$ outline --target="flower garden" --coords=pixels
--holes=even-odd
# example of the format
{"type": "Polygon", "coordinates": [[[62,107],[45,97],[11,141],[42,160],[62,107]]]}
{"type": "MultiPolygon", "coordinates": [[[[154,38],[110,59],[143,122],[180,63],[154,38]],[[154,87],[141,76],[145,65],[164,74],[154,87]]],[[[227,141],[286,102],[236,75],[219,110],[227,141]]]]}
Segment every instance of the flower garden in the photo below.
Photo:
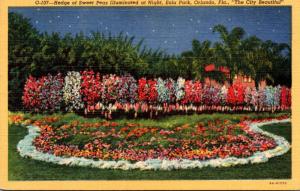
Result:
{"type": "MultiPolygon", "coordinates": [[[[63,180],[114,180],[118,179],[123,180],[135,180],[192,179],[240,179],[291,178],[291,150],[286,141],[291,142],[291,124],[288,119],[290,115],[289,112],[263,113],[231,114],[218,113],[208,114],[174,115],[156,119],[149,119],[139,118],[135,119],[121,118],[117,118],[109,121],[99,118],[88,118],[72,113],[39,114],[21,113],[9,113],[9,180],[52,180],[56,179],[63,180]],[[89,144],[95,146],[92,139],[88,140],[88,136],[81,136],[80,131],[87,133],[90,131],[81,126],[99,123],[105,126],[97,128],[99,132],[109,132],[109,128],[114,128],[116,134],[123,126],[137,125],[156,128],[174,132],[171,136],[180,135],[174,130],[176,127],[189,126],[183,131],[194,131],[195,126],[200,123],[207,124],[213,121],[219,122],[229,121],[233,124],[239,124],[241,120],[245,121],[260,122],[261,126],[254,129],[257,133],[262,135],[269,140],[275,140],[276,144],[275,148],[264,151],[252,152],[250,157],[232,157],[203,159],[173,159],[162,159],[146,160],[138,162],[134,161],[104,159],[98,159],[92,156],[96,149],[91,150],[83,146],[89,144]],[[56,143],[49,140],[51,151],[46,152],[38,150],[39,146],[35,144],[41,141],[38,136],[41,135],[40,127],[49,125],[55,133],[58,127],[65,125],[74,126],[78,122],[78,132],[75,137],[71,134],[66,134],[70,138],[57,141],[56,143]],[[70,157],[70,152],[66,151],[68,147],[76,147],[87,157],[70,157]],[[66,148],[57,156],[52,153],[54,145],[66,148]],[[113,122],[120,126],[106,127],[109,123],[113,122]],[[137,164],[149,164],[148,167],[144,166],[134,167],[137,164]],[[164,167],[157,171],[159,166],[164,167]],[[137,170],[124,170],[128,168],[137,170]],[[154,169],[152,170],[140,170],[142,169],[154,169]],[[209,160],[214,162],[209,164],[209,160]],[[280,136],[281,141],[277,140],[280,136]],[[226,166],[232,166],[227,169],[226,166]]],[[[135,146],[131,148],[134,150],[139,147],[145,151],[151,150],[150,146],[159,143],[164,147],[153,147],[153,150],[170,147],[175,148],[170,145],[165,144],[164,137],[158,132],[149,138],[143,135],[138,138],[140,144],[144,140],[152,144],[148,146],[135,146]]],[[[105,141],[102,152],[112,154],[112,151],[120,148],[113,145],[117,145],[109,140],[113,135],[104,139],[105,141]]],[[[247,135],[242,131],[236,130],[237,136],[240,132],[242,136],[247,135]]],[[[213,140],[213,135],[206,137],[207,140],[213,140]]],[[[189,136],[185,140],[194,139],[196,137],[189,136]]],[[[192,148],[187,148],[187,150],[197,150],[192,148]]],[[[66,133],[71,133],[71,131],[65,130],[66,133]]],[[[96,132],[94,128],[90,132],[96,132]]],[[[250,127],[253,130],[253,123],[250,127]]],[[[216,147],[218,143],[213,143],[216,147]]],[[[150,132],[144,135],[150,135],[150,132]]]]}
{"type": "Polygon", "coordinates": [[[188,169],[210,167],[227,167],[248,164],[263,163],[276,156],[282,155],[289,151],[291,144],[284,138],[260,129],[263,125],[286,123],[290,122],[291,92],[289,88],[277,86],[276,87],[268,86],[264,89],[246,88],[238,84],[228,87],[217,88],[204,85],[199,81],[186,80],[181,77],[177,80],[169,79],[149,79],[143,78],[136,80],[131,76],[101,75],[92,71],[75,72],[71,71],[64,78],[61,74],[44,76],[40,78],[29,77],[24,87],[23,104],[31,113],[10,113],[10,124],[27,126],[29,134],[18,143],[17,148],[20,156],[61,165],[90,167],[104,169],[114,169],[129,170],[133,169],[146,170],[161,170],[188,169]],[[187,114],[192,114],[192,120],[186,115],[187,121],[175,121],[160,122],[164,119],[146,119],[162,115],[171,114],[180,115],[187,114]],[[114,112],[133,114],[133,119],[111,119],[114,112]],[[201,114],[208,112],[220,112],[217,117],[201,114]],[[69,119],[68,116],[73,112],[84,115],[69,119]],[[248,112],[248,114],[238,115],[221,113],[248,112]],[[100,116],[103,118],[84,118],[91,113],[94,117],[100,116]],[[136,119],[139,115],[148,116],[142,120],[136,119]]]}
{"type": "MultiPolygon", "coordinates": [[[[241,27],[232,25],[228,28],[222,24],[211,26],[211,34],[219,36],[219,40],[203,39],[189,39],[190,46],[183,46],[177,39],[176,54],[169,53],[170,49],[162,50],[148,45],[138,38],[145,36],[133,33],[119,34],[117,30],[103,32],[101,27],[90,31],[90,35],[74,28],[74,35],[65,34],[55,30],[50,32],[41,30],[32,22],[31,18],[13,8],[8,14],[9,24],[8,57],[8,177],[10,181],[23,180],[174,180],[283,179],[291,179],[291,152],[292,148],[291,129],[291,50],[290,43],[278,43],[272,40],[261,39],[257,36],[247,36],[247,32],[241,27]]],[[[184,22],[179,25],[182,29],[184,22]]],[[[153,42],[149,39],[144,42],[153,42]]]]}

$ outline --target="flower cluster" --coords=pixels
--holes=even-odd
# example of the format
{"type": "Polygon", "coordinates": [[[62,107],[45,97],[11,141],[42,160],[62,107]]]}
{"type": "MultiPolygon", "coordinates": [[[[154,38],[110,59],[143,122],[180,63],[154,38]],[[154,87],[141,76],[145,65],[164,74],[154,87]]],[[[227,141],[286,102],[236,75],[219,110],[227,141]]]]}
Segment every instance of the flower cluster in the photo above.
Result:
{"type": "Polygon", "coordinates": [[[44,84],[43,85],[41,88],[40,98],[41,100],[41,110],[46,111],[58,111],[62,108],[61,107],[63,100],[63,94],[64,80],[61,74],[59,72],[58,74],[54,76],[49,74],[47,76],[43,77],[44,84]]]}
{"type": "Polygon", "coordinates": [[[148,80],[149,93],[148,100],[149,103],[153,104],[157,103],[158,94],[157,89],[157,81],[155,80],[150,80],[152,79],[148,80]]]}
{"type": "Polygon", "coordinates": [[[238,84],[235,84],[229,87],[228,91],[227,100],[228,104],[235,106],[238,105],[242,105],[244,102],[244,89],[242,85],[237,83],[238,84]]]}
{"type": "Polygon", "coordinates": [[[80,92],[82,96],[82,98],[85,104],[85,108],[87,112],[94,111],[96,103],[100,101],[101,96],[100,92],[102,91],[102,87],[100,79],[100,74],[98,73],[95,74],[93,71],[83,71],[82,73],[81,71],[81,76],[82,80],[80,92]]]}
{"type": "MultiPolygon", "coordinates": [[[[112,103],[117,102],[115,101],[119,99],[117,98],[122,98],[122,94],[119,93],[119,89],[118,89],[122,83],[123,82],[119,83],[120,79],[118,76],[114,75],[110,74],[112,75],[107,75],[103,76],[102,81],[102,87],[101,92],[96,92],[99,94],[101,93],[102,103],[109,104],[107,103],[112,103]]],[[[124,92],[124,89],[123,90],[124,92]]]]}
{"type": "Polygon", "coordinates": [[[139,78],[138,85],[138,97],[140,101],[147,101],[148,99],[147,94],[148,96],[149,89],[146,78],[141,78],[140,80],[139,78]]]}
{"type": "Polygon", "coordinates": [[[137,93],[138,89],[136,81],[133,77],[129,75],[127,75],[119,77],[117,89],[118,93],[118,101],[124,104],[125,103],[129,103],[134,104],[137,99],[137,93]]]}
{"type": "Polygon", "coordinates": [[[54,76],[50,74],[46,76],[41,77],[40,79],[36,79],[30,76],[27,81],[24,88],[23,99],[23,103],[26,108],[36,111],[49,111],[51,112],[60,110],[63,99],[63,93],[64,81],[61,74],[60,73],[54,76]]]}
{"type": "Polygon", "coordinates": [[[265,103],[267,106],[274,107],[279,107],[280,105],[280,97],[281,87],[279,86],[276,87],[268,86],[265,89],[265,103]]]}
{"type": "Polygon", "coordinates": [[[185,94],[185,79],[184,79],[180,77],[177,80],[177,82],[175,86],[175,90],[176,102],[178,102],[182,100],[184,98],[185,94]]]}
{"type": "Polygon", "coordinates": [[[186,81],[185,82],[185,89],[184,87],[185,92],[184,95],[185,95],[182,101],[183,104],[197,104],[201,103],[202,99],[202,95],[204,96],[205,93],[202,94],[202,85],[200,81],[194,81],[188,80],[186,81]]]}
{"type": "Polygon", "coordinates": [[[170,103],[172,100],[173,94],[172,96],[173,90],[173,86],[172,81],[166,80],[161,79],[163,78],[158,78],[157,81],[157,85],[156,85],[158,96],[158,102],[161,103],[170,103]]]}
{"type": "MultiPolygon", "coordinates": [[[[222,95],[223,92],[219,88],[211,86],[204,86],[203,91],[203,102],[205,105],[212,106],[221,105],[222,101],[225,99],[226,95],[222,95]]],[[[225,93],[228,91],[224,90],[225,93]]]]}
{"type": "Polygon", "coordinates": [[[246,87],[245,90],[244,95],[245,93],[244,99],[244,103],[248,106],[252,105],[251,104],[252,96],[252,89],[250,87],[246,87]]]}
{"type": "Polygon", "coordinates": [[[251,93],[251,100],[250,101],[251,105],[257,108],[258,102],[258,93],[256,88],[252,88],[251,93]]]}
{"type": "Polygon", "coordinates": [[[180,77],[175,81],[169,78],[167,79],[157,78],[151,79],[141,78],[137,81],[130,75],[119,76],[115,75],[107,75],[101,76],[93,71],[82,71],[81,73],[77,72],[68,72],[64,80],[60,74],[53,76],[52,75],[44,76],[38,79],[30,76],[25,84],[23,96],[23,103],[26,108],[35,112],[61,110],[62,94],[66,111],[77,111],[83,109],[88,113],[98,111],[111,113],[116,110],[122,110],[126,112],[132,110],[136,112],[150,112],[155,111],[156,114],[161,111],[165,112],[198,111],[196,112],[209,111],[267,111],[286,110],[291,107],[291,92],[289,88],[278,86],[269,86],[257,89],[255,88],[245,87],[241,84],[236,83],[228,87],[224,86],[220,88],[218,87],[203,85],[199,80],[186,80],[180,77]]]}
{"type": "Polygon", "coordinates": [[[66,109],[66,111],[76,111],[82,109],[84,106],[80,92],[81,86],[81,76],[79,72],[71,71],[73,72],[68,72],[65,78],[65,84],[63,90],[63,98],[65,103],[66,109]]]}
{"type": "Polygon", "coordinates": [[[36,111],[36,112],[40,110],[41,103],[40,96],[41,87],[43,83],[43,81],[37,79],[31,76],[30,75],[26,82],[24,87],[23,96],[22,98],[24,106],[29,109],[36,111]]]}
{"type": "Polygon", "coordinates": [[[220,90],[219,93],[218,97],[220,97],[220,104],[223,106],[225,106],[227,102],[227,98],[228,90],[226,86],[224,85],[223,85],[220,90]]]}
{"type": "Polygon", "coordinates": [[[291,90],[286,87],[282,87],[280,100],[281,100],[281,107],[284,108],[289,108],[291,105],[291,90]]]}

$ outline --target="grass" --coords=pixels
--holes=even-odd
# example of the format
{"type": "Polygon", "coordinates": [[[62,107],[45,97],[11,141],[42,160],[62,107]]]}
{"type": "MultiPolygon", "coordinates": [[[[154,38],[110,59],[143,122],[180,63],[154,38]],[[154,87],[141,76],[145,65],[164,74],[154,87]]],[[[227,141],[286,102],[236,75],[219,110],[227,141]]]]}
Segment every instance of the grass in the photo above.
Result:
{"type": "MultiPolygon", "coordinates": [[[[27,129],[19,125],[10,125],[9,130],[9,180],[205,180],[234,179],[287,179],[291,178],[291,151],[281,156],[270,159],[267,163],[251,165],[244,165],[227,168],[211,168],[209,167],[200,169],[165,171],[148,171],[132,170],[128,171],[118,170],[104,170],[80,167],[72,167],[62,166],[21,157],[16,150],[16,145],[27,133],[27,129]]],[[[146,124],[150,126],[155,124],[156,126],[169,127],[180,124],[187,123],[192,123],[197,121],[215,117],[224,118],[239,118],[245,114],[234,115],[226,114],[213,114],[210,115],[172,116],[157,120],[136,119],[128,120],[122,119],[114,120],[120,123],[131,122],[146,124]]],[[[291,141],[291,123],[285,123],[283,124],[279,124],[264,126],[262,129],[284,137],[289,141],[291,141]]],[[[62,121],[68,122],[74,119],[82,120],[94,121],[98,119],[86,119],[73,114],[63,115],[62,121]]],[[[30,117],[40,118],[45,116],[44,115],[35,115],[30,117]]],[[[250,116],[256,116],[256,114],[250,114],[250,116]]]]}
{"type": "MultiPolygon", "coordinates": [[[[125,117],[120,117],[116,119],[111,120],[120,124],[129,123],[135,123],[142,124],[145,126],[158,126],[164,128],[171,128],[175,126],[179,126],[187,123],[191,125],[191,126],[197,123],[197,122],[201,122],[205,123],[212,120],[217,119],[223,120],[226,119],[238,122],[241,118],[246,117],[259,119],[264,118],[271,117],[275,117],[283,115],[289,115],[289,112],[271,113],[255,113],[233,114],[216,113],[208,114],[204,114],[198,115],[200,114],[184,115],[176,115],[168,116],[157,119],[140,118],[134,119],[129,119],[125,117]]],[[[66,124],[74,120],[78,120],[80,122],[89,122],[91,123],[96,122],[103,121],[103,119],[95,118],[87,118],[71,113],[64,114],[58,113],[50,115],[42,114],[31,114],[25,113],[24,118],[36,120],[44,118],[46,116],[56,116],[61,119],[57,122],[51,124],[58,126],[62,124],[66,124]]],[[[17,113],[11,113],[14,114],[19,114],[17,113]]],[[[24,113],[19,113],[22,114],[24,113]]]]}

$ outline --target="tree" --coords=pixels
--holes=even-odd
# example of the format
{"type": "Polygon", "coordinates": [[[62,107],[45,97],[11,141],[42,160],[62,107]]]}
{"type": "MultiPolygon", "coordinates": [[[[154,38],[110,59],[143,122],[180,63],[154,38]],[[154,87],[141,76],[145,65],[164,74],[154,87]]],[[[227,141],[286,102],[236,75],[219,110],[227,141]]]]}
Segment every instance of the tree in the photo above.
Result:
{"type": "Polygon", "coordinates": [[[281,84],[288,85],[286,86],[291,86],[291,49],[289,45],[285,43],[276,43],[269,40],[268,40],[263,43],[263,47],[265,51],[267,57],[270,61],[272,63],[272,67],[271,74],[273,79],[271,82],[276,85],[281,84]]]}
{"type": "Polygon", "coordinates": [[[59,50],[62,49],[61,43],[61,39],[59,33],[55,33],[49,34],[45,33],[40,36],[40,43],[39,50],[38,50],[34,53],[32,62],[31,67],[31,74],[35,76],[39,76],[44,75],[50,73],[54,74],[58,72],[62,72],[62,68],[66,65],[67,61],[67,58],[63,57],[59,54],[59,50]]]}
{"type": "Polygon", "coordinates": [[[231,80],[234,76],[235,75],[241,73],[239,72],[244,72],[243,70],[241,56],[242,52],[240,50],[241,43],[245,33],[244,29],[240,27],[236,27],[234,28],[229,32],[225,26],[221,25],[217,25],[213,27],[213,33],[217,32],[220,34],[220,38],[222,42],[220,43],[215,44],[216,53],[215,56],[216,56],[216,60],[222,59],[222,62],[217,62],[215,63],[217,66],[221,64],[227,66],[230,70],[230,74],[231,80]]]}
{"type": "Polygon", "coordinates": [[[252,36],[242,41],[241,49],[242,51],[242,58],[243,74],[250,76],[255,79],[256,83],[257,83],[263,80],[273,80],[272,75],[271,77],[272,64],[267,55],[267,53],[263,45],[265,43],[255,36],[252,36]]]}
{"type": "Polygon", "coordinates": [[[245,74],[249,75],[255,78],[256,84],[262,80],[266,80],[270,83],[277,85],[280,84],[284,84],[290,87],[291,81],[291,75],[290,48],[287,44],[281,43],[275,43],[269,40],[265,41],[265,42],[255,36],[252,36],[242,41],[242,45],[241,47],[243,54],[242,58],[243,60],[243,66],[245,74]]]}
{"type": "Polygon", "coordinates": [[[137,77],[142,75],[141,71],[147,67],[144,61],[139,54],[141,43],[133,44],[134,37],[125,36],[121,33],[116,37],[110,36],[112,35],[106,36],[97,32],[92,34],[92,37],[85,39],[83,48],[83,52],[81,58],[84,62],[86,68],[92,68],[99,71],[104,74],[108,74],[112,73],[120,75],[126,73],[130,73],[136,77],[137,77]]]}
{"type": "Polygon", "coordinates": [[[9,110],[15,110],[22,109],[22,103],[21,98],[24,84],[31,72],[31,67],[33,54],[37,51],[39,46],[40,40],[38,31],[30,24],[30,20],[17,13],[9,13],[8,18],[9,21],[8,26],[8,73],[8,84],[9,110]]]}
{"type": "Polygon", "coordinates": [[[205,75],[204,70],[205,66],[209,64],[213,61],[214,55],[214,51],[212,47],[211,46],[211,42],[207,40],[202,42],[202,43],[199,41],[195,39],[192,42],[192,50],[184,52],[181,54],[183,62],[185,63],[187,68],[188,74],[187,78],[195,79],[200,79],[205,75]]]}

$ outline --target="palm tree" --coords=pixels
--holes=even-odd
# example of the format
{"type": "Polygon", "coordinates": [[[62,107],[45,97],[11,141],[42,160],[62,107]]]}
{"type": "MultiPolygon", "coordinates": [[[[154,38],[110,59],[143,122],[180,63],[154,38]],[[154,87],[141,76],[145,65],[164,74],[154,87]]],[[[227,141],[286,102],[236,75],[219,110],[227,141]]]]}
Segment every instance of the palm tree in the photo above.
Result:
{"type": "Polygon", "coordinates": [[[272,77],[272,82],[275,84],[281,84],[283,83],[287,85],[291,85],[291,49],[289,45],[285,43],[276,43],[269,40],[265,41],[262,45],[264,49],[266,55],[268,59],[272,64],[272,69],[270,73],[271,73],[272,77]]]}
{"type": "Polygon", "coordinates": [[[269,71],[271,68],[271,64],[266,57],[265,51],[263,50],[262,45],[263,42],[258,38],[255,36],[251,36],[242,41],[241,49],[242,53],[242,64],[243,68],[242,73],[245,75],[250,76],[258,81],[263,80],[270,77],[269,75],[269,71]],[[264,71],[263,73],[260,71],[264,71]]]}
{"type": "Polygon", "coordinates": [[[215,56],[216,65],[223,65],[227,66],[230,70],[230,75],[231,79],[237,74],[243,71],[241,55],[243,54],[240,50],[241,45],[243,37],[244,37],[245,33],[244,29],[240,27],[236,27],[234,28],[230,31],[228,31],[226,27],[222,25],[217,25],[213,27],[213,33],[218,32],[222,41],[221,43],[216,43],[214,47],[215,47],[215,56]]]}
{"type": "Polygon", "coordinates": [[[256,82],[259,82],[263,80],[267,80],[269,82],[277,84],[284,83],[285,80],[290,81],[290,62],[288,62],[289,54],[290,47],[286,44],[282,43],[275,43],[269,40],[264,42],[260,39],[255,36],[252,36],[242,41],[241,49],[243,53],[242,59],[243,59],[243,73],[254,77],[256,82]]]}
{"type": "Polygon", "coordinates": [[[194,39],[192,42],[192,50],[184,52],[181,54],[183,61],[183,63],[187,64],[187,69],[189,74],[189,78],[193,78],[200,79],[203,77],[204,71],[205,66],[213,61],[214,51],[209,40],[203,41],[202,43],[199,41],[194,39]]]}

